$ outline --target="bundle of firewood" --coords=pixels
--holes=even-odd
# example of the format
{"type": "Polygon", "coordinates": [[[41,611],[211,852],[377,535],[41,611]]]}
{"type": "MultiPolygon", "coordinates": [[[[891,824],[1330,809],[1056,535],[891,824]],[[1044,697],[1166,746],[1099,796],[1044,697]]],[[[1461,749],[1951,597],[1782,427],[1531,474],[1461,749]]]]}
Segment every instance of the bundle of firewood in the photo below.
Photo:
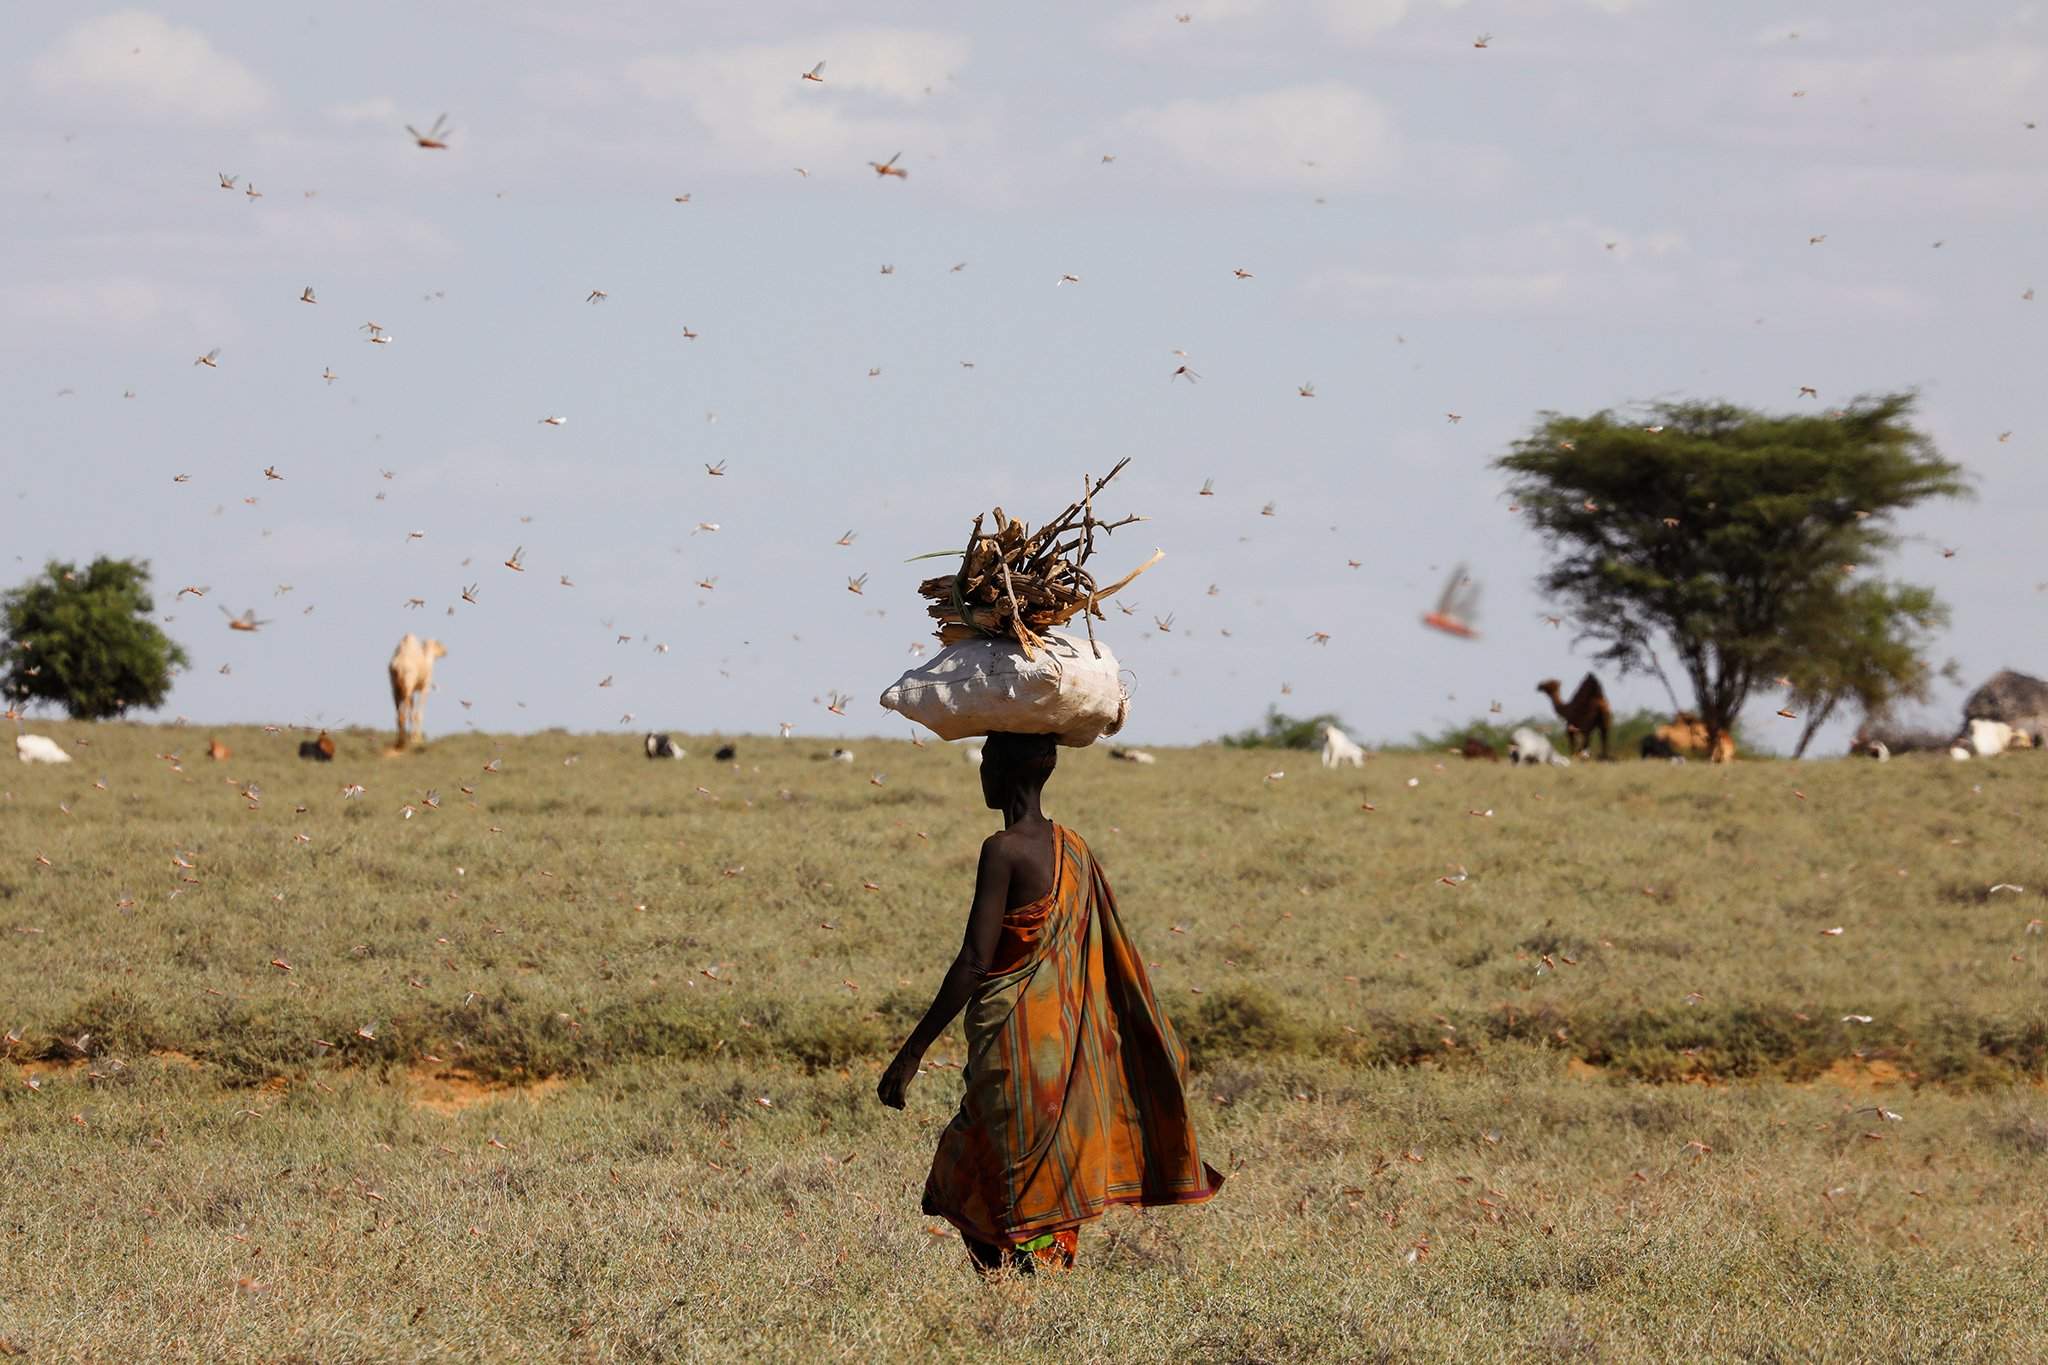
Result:
{"type": "Polygon", "coordinates": [[[1164,557],[1163,550],[1110,586],[1098,586],[1086,566],[1096,548],[1096,536],[1145,519],[1135,515],[1108,522],[1095,519],[1092,500],[1126,466],[1127,458],[1098,480],[1085,480],[1083,497],[1034,531],[996,507],[989,518],[977,514],[958,572],[925,580],[918,591],[929,602],[928,613],[939,622],[938,637],[947,646],[982,636],[1013,638],[1030,659],[1042,633],[1081,615],[1094,645],[1093,620],[1103,617],[1099,606],[1164,557]]]}

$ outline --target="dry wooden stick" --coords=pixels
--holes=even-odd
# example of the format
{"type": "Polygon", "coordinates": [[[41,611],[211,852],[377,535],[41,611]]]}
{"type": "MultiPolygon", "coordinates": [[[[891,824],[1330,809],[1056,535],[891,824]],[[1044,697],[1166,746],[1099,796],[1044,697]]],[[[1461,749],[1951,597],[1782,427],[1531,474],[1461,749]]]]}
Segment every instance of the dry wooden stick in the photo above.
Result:
{"type": "Polygon", "coordinates": [[[1093,632],[1093,619],[1103,616],[1099,602],[1117,589],[1102,590],[1086,567],[1098,547],[1097,536],[1145,518],[1135,515],[1107,522],[1095,518],[1092,499],[1130,462],[1125,458],[1100,478],[1084,478],[1082,497],[1033,531],[1001,509],[977,517],[955,573],[923,581],[918,592],[928,601],[928,614],[939,622],[940,638],[950,643],[977,635],[1013,638],[1030,657],[1045,630],[1065,624],[1081,613],[1092,650],[1101,658],[1102,649],[1093,632]]]}
{"type": "Polygon", "coordinates": [[[1011,621],[1013,633],[1028,661],[1034,657],[1028,631],[1024,623],[1022,613],[1018,605],[1007,561],[999,561],[1004,589],[1009,601],[1012,617],[1011,621]]]}
{"type": "Polygon", "coordinates": [[[1150,558],[1127,575],[1110,586],[1091,594],[1090,603],[1111,597],[1126,587],[1139,576],[1165,557],[1165,550],[1156,548],[1154,553],[1150,558]]]}

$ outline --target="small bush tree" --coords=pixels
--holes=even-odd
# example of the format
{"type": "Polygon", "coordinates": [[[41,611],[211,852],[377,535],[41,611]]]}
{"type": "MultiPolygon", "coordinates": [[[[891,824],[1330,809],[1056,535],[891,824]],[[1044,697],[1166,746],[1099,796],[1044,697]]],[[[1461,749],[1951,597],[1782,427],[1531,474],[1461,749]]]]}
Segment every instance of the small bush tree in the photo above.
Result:
{"type": "Polygon", "coordinates": [[[173,671],[187,665],[187,655],[150,619],[154,609],[147,562],[99,557],[81,573],[74,565],[52,560],[41,575],[0,597],[0,688],[11,703],[50,702],[62,707],[76,720],[96,720],[119,716],[131,707],[153,708],[161,704],[170,689],[173,671]]]}
{"type": "Polygon", "coordinates": [[[1343,727],[1339,716],[1327,713],[1299,719],[1273,708],[1269,708],[1262,726],[1253,727],[1222,738],[1221,743],[1232,748],[1275,748],[1305,750],[1321,747],[1324,726],[1343,727]]]}

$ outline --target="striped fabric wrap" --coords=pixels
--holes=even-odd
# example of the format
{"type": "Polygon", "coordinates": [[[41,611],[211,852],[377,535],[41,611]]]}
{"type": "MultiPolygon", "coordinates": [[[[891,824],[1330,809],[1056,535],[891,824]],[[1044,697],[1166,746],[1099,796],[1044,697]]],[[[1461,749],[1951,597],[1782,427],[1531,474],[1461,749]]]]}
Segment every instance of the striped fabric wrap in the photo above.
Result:
{"type": "Polygon", "coordinates": [[[946,1217],[967,1237],[1006,1248],[1096,1219],[1112,1204],[1164,1205],[1201,1202],[1215,1194],[1224,1178],[1201,1160],[1185,1097],[1186,1056],[1154,996],[1141,958],[1122,926],[1109,885],[1085,843],[1071,831],[1054,826],[1055,884],[1046,897],[1007,913],[992,964],[966,1006],[967,1059],[961,1110],[941,1136],[923,1198],[924,1212],[946,1217]]]}

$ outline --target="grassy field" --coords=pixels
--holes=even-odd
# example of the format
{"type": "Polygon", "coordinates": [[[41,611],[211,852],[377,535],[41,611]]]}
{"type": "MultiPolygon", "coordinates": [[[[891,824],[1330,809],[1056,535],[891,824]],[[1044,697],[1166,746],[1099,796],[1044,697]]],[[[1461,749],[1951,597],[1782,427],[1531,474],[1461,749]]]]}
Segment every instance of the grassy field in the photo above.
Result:
{"type": "Polygon", "coordinates": [[[980,1285],[951,1234],[916,1211],[931,1144],[957,1100],[957,1041],[941,1041],[905,1115],[875,1105],[872,1083],[956,948],[979,837],[991,827],[971,768],[949,749],[864,741],[853,766],[818,761],[830,744],[742,739],[738,764],[646,762],[630,737],[453,738],[399,759],[351,733],[333,766],[300,763],[294,735],[224,729],[225,763],[190,729],[47,726],[78,762],[6,772],[0,824],[0,1079],[0,1341],[42,1358],[241,1360],[1004,1356],[1029,1359],[2012,1359],[2038,1351],[2048,1133],[2044,761],[1588,766],[1536,772],[1403,753],[1328,775],[1303,753],[1163,750],[1151,769],[1069,754],[1047,806],[1094,845],[1193,1057],[1205,1153],[1231,1180],[1208,1207],[1113,1216],[1084,1235],[1081,1275],[980,1285]]]}

